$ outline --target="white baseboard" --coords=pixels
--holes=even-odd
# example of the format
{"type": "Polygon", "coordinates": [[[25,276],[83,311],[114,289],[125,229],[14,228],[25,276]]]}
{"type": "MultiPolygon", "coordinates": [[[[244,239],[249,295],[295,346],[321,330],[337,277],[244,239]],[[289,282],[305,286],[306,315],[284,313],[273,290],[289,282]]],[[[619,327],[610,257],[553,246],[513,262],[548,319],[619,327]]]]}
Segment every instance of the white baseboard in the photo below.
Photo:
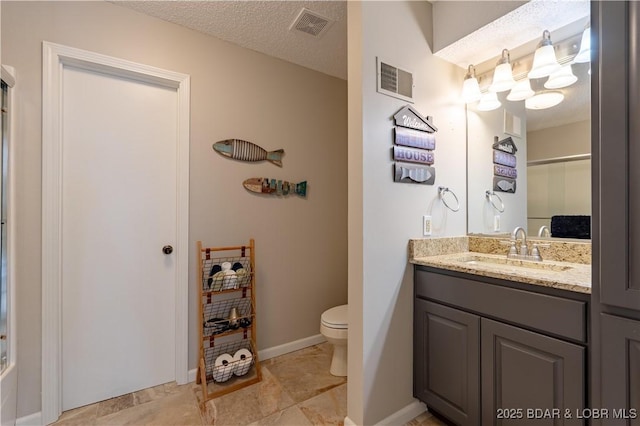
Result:
{"type": "Polygon", "coordinates": [[[37,412],[27,416],[21,417],[17,419],[15,425],[18,426],[42,426],[42,414],[41,412],[37,412]]]}
{"type": "Polygon", "coordinates": [[[318,334],[313,336],[308,337],[294,341],[277,346],[261,350],[258,353],[259,359],[262,361],[269,359],[292,352],[298,350],[325,342],[326,340],[322,334],[318,334]]]}
{"type": "Polygon", "coordinates": [[[377,423],[377,425],[382,426],[392,426],[403,425],[427,411],[427,408],[425,404],[416,399],[411,403],[403,408],[377,423]]]}
{"type": "Polygon", "coordinates": [[[188,375],[187,379],[189,383],[194,382],[195,382],[197,374],[197,368],[188,371],[188,375]]]}

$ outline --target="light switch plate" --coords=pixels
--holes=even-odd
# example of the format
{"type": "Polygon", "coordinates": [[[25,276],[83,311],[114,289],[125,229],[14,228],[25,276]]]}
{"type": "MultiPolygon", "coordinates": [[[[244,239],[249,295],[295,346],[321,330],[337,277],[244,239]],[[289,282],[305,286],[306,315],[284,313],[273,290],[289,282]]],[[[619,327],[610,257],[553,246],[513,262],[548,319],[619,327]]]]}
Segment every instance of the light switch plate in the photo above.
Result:
{"type": "Polygon", "coordinates": [[[430,236],[432,233],[432,223],[431,216],[429,215],[424,215],[423,218],[423,235],[426,236],[430,236]]]}

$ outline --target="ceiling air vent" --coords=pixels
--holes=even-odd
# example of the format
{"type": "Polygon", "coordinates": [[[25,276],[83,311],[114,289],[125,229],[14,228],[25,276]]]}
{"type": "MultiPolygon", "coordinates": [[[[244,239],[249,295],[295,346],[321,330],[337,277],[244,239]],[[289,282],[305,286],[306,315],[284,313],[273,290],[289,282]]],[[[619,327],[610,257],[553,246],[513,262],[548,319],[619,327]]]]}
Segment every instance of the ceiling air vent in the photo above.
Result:
{"type": "Polygon", "coordinates": [[[377,92],[401,99],[409,102],[413,102],[412,91],[413,93],[413,75],[409,72],[388,64],[388,63],[377,58],[377,92]]]}
{"type": "Polygon", "coordinates": [[[334,21],[317,13],[303,7],[302,9],[292,24],[289,29],[299,31],[315,37],[321,37],[330,27],[334,21]]]}

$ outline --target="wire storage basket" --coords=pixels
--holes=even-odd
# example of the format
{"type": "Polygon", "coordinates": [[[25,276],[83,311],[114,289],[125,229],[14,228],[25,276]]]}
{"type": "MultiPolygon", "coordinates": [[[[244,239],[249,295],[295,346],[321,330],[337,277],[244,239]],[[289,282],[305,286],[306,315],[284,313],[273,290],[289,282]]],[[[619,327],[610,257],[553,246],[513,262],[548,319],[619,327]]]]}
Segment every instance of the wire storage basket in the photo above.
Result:
{"type": "Polygon", "coordinates": [[[197,377],[197,383],[201,384],[205,401],[261,381],[261,372],[256,349],[255,280],[255,243],[252,238],[248,245],[228,247],[204,247],[198,241],[198,270],[200,293],[199,313],[200,323],[200,359],[197,377]]]}

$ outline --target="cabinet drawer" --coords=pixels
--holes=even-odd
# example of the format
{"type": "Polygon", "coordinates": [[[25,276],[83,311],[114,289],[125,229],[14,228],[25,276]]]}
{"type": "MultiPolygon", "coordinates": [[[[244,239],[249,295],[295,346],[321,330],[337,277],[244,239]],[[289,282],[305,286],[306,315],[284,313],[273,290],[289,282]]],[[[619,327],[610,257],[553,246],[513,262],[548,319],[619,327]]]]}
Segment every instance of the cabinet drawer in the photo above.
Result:
{"type": "Polygon", "coordinates": [[[583,302],[486,283],[479,281],[430,272],[415,268],[415,288],[416,296],[459,307],[485,316],[491,317],[521,325],[525,327],[549,333],[582,342],[587,342],[586,318],[587,314],[587,304],[583,302]]]}

